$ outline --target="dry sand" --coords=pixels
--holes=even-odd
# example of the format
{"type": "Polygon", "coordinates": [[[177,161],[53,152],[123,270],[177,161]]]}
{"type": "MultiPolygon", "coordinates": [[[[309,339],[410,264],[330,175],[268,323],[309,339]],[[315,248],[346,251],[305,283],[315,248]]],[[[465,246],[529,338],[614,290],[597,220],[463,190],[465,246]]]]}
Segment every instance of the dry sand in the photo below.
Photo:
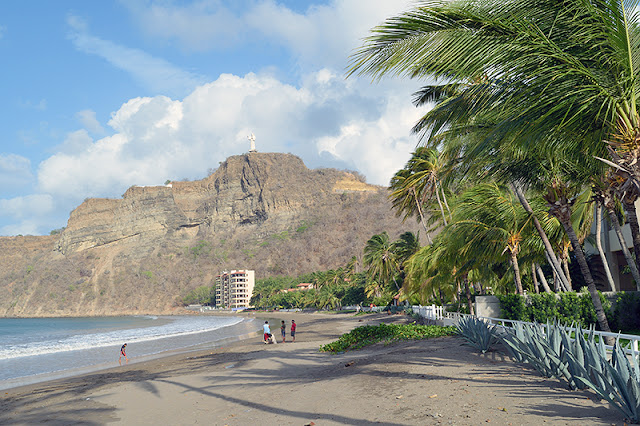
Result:
{"type": "MultiPolygon", "coordinates": [[[[343,315],[269,313],[269,318],[296,319],[298,330],[296,343],[264,345],[259,337],[211,351],[180,355],[134,364],[77,377],[3,391],[0,409],[0,424],[88,424],[170,425],[191,424],[226,425],[435,425],[439,424],[472,425],[488,424],[507,425],[623,425],[623,417],[589,391],[569,391],[564,383],[539,376],[536,372],[512,362],[500,348],[482,356],[457,337],[451,337],[377,345],[362,350],[333,355],[319,352],[318,347],[359,325],[408,321],[405,316],[367,315],[363,316],[343,315]]],[[[278,324],[271,324],[273,332],[279,337],[278,324]]]]}

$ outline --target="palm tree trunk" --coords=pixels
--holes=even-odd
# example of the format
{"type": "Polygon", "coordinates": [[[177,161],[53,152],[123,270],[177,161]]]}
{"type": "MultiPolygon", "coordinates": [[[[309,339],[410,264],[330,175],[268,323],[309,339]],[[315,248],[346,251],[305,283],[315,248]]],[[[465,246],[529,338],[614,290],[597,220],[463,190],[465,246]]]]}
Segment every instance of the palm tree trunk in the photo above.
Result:
{"type": "Polygon", "coordinates": [[[572,285],[568,264],[568,254],[567,252],[567,257],[564,257],[562,261],[563,271],[569,283],[568,282],[569,286],[567,290],[568,291],[572,291],[572,285]]]}
{"type": "Polygon", "coordinates": [[[548,254],[545,251],[546,258],[548,263],[551,267],[554,280],[554,289],[557,293],[557,291],[568,291],[566,285],[561,278],[559,279],[560,276],[564,276],[564,272],[560,269],[556,269],[556,268],[548,254]]]}
{"type": "Polygon", "coordinates": [[[521,279],[519,267],[517,257],[515,251],[510,251],[511,258],[511,262],[514,270],[514,279],[516,287],[516,290],[517,294],[524,295],[521,279]]]}
{"type": "Polygon", "coordinates": [[[473,304],[471,301],[471,294],[468,281],[466,278],[464,281],[465,293],[470,314],[475,316],[473,304]]]}
{"type": "Polygon", "coordinates": [[[536,262],[536,269],[538,273],[540,280],[541,283],[545,292],[549,293],[553,293],[549,286],[542,270],[540,266],[536,262]]]}
{"type": "Polygon", "coordinates": [[[425,230],[426,237],[429,245],[431,245],[432,241],[428,231],[420,203],[418,199],[417,194],[415,190],[415,187],[411,187],[414,196],[421,221],[422,225],[425,230]]]}
{"type": "Polygon", "coordinates": [[[447,200],[446,195],[443,188],[441,186],[442,197],[443,201],[449,215],[450,220],[452,219],[452,215],[451,210],[448,204],[447,200]]]}
{"type": "Polygon", "coordinates": [[[437,202],[438,202],[441,213],[445,227],[448,223],[446,219],[443,207],[443,205],[440,198],[439,193],[437,186],[436,185],[435,191],[437,202]]]}
{"type": "MultiPolygon", "coordinates": [[[[587,284],[595,310],[598,323],[601,331],[609,332],[611,331],[603,309],[601,301],[583,251],[578,238],[572,226],[569,214],[560,214],[556,216],[563,226],[570,240],[577,260],[584,279],[587,284]]],[[[610,345],[614,343],[615,339],[609,338],[605,338],[605,342],[610,345]]],[[[565,208],[570,209],[567,205],[565,208]]]]}
{"type": "Polygon", "coordinates": [[[601,237],[602,227],[602,205],[596,205],[595,218],[596,225],[595,236],[596,246],[600,256],[607,278],[610,287],[612,291],[617,291],[609,266],[608,261],[604,252],[602,245],[601,237]]]}
{"type": "Polygon", "coordinates": [[[640,273],[637,268],[636,264],[633,257],[629,251],[623,234],[620,225],[618,218],[614,210],[607,207],[608,216],[618,238],[624,256],[631,271],[633,277],[636,283],[637,290],[640,291],[640,273]]]}
{"type": "Polygon", "coordinates": [[[538,219],[535,215],[524,194],[520,188],[514,184],[511,184],[511,188],[515,193],[523,207],[531,216],[535,227],[543,243],[549,260],[554,270],[556,270],[561,280],[566,287],[571,288],[567,278],[565,277],[554,251],[548,238],[538,219]]]}
{"type": "Polygon", "coordinates": [[[533,262],[531,265],[532,273],[532,277],[536,294],[540,293],[539,292],[539,285],[537,277],[536,272],[535,264],[533,262]]]}
{"type": "Polygon", "coordinates": [[[623,203],[623,205],[631,231],[635,258],[636,260],[636,266],[639,271],[640,269],[640,229],[638,224],[637,211],[636,213],[635,203],[623,203]]]}

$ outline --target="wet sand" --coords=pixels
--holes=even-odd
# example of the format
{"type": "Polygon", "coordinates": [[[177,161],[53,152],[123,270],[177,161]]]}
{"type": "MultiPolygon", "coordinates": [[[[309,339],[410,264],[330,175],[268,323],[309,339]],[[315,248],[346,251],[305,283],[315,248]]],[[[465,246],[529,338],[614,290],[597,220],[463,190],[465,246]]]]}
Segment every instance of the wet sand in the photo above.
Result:
{"type": "MultiPolygon", "coordinates": [[[[570,391],[563,382],[541,377],[534,371],[512,362],[500,348],[482,356],[457,337],[451,337],[375,345],[362,350],[333,355],[318,351],[319,346],[330,342],[359,325],[409,321],[406,316],[290,313],[276,312],[255,316],[283,319],[290,325],[290,318],[296,319],[298,330],[295,343],[264,345],[258,330],[254,338],[212,350],[170,356],[75,377],[1,391],[0,424],[74,424],[95,425],[113,423],[139,425],[184,424],[235,425],[431,425],[444,424],[467,425],[489,424],[506,425],[623,425],[623,417],[589,391],[570,391]]],[[[280,341],[279,321],[270,328],[280,341]]]]}

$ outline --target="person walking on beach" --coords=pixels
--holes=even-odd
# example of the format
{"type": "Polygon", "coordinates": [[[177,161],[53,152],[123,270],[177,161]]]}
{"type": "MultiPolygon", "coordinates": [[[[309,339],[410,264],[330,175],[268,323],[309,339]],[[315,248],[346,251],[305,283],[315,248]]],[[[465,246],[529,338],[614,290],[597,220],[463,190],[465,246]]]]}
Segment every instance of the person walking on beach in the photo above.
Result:
{"type": "Polygon", "coordinates": [[[264,336],[264,342],[267,343],[268,343],[268,341],[271,336],[271,334],[269,324],[266,320],[263,326],[264,336]]]}
{"type": "Polygon", "coordinates": [[[281,327],[280,326],[281,331],[282,341],[284,343],[286,339],[286,325],[284,320],[282,320],[281,327]]]}
{"type": "Polygon", "coordinates": [[[119,363],[121,366],[121,360],[123,356],[124,358],[125,356],[126,364],[128,363],[128,358],[126,354],[126,349],[127,343],[126,343],[121,347],[120,352],[119,363]]]}
{"type": "Polygon", "coordinates": [[[295,342],[295,338],[296,326],[295,320],[292,320],[291,329],[291,334],[292,342],[295,342]]]}

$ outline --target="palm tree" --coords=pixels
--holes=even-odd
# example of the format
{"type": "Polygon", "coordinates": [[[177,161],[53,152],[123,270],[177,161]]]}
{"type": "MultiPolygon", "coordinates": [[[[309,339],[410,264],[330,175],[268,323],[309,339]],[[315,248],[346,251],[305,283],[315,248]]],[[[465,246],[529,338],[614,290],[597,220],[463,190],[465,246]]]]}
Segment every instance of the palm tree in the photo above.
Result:
{"type": "MultiPolygon", "coordinates": [[[[567,147],[602,156],[606,148],[620,178],[620,190],[633,202],[640,194],[639,130],[640,122],[636,109],[637,80],[634,69],[634,60],[640,44],[635,10],[636,2],[566,0],[560,8],[556,1],[515,0],[504,2],[480,2],[458,1],[442,3],[428,3],[381,25],[354,56],[351,71],[371,74],[377,77],[391,73],[408,75],[414,78],[433,77],[447,78],[447,87],[485,80],[491,84],[471,85],[461,90],[474,100],[471,112],[464,110],[465,116],[492,113],[492,130],[486,134],[486,140],[499,141],[516,134],[523,143],[536,143],[557,149],[559,140],[567,147]],[[573,136],[569,138],[549,137],[560,133],[573,136]],[[613,142],[607,148],[603,142],[608,139],[613,142]]],[[[583,274],[590,275],[586,262],[576,251],[581,250],[577,236],[565,226],[570,222],[570,198],[554,192],[568,186],[561,182],[554,182],[547,193],[553,214],[561,221],[571,241],[583,274]]],[[[609,329],[592,280],[585,276],[593,299],[601,329],[609,329]]],[[[634,235],[639,234],[637,223],[631,227],[634,235]]]]}
{"type": "Polygon", "coordinates": [[[386,232],[372,236],[367,242],[364,249],[364,264],[367,269],[368,273],[372,280],[381,283],[387,283],[393,280],[397,289],[400,290],[400,288],[395,280],[395,276],[399,268],[397,256],[394,250],[394,245],[390,242],[388,234],[386,232]]]}
{"type": "Polygon", "coordinates": [[[390,188],[392,192],[390,196],[398,215],[403,214],[405,219],[417,211],[421,218],[423,225],[427,231],[421,206],[428,200],[435,198],[438,204],[443,223],[447,224],[447,216],[444,211],[446,206],[450,217],[450,212],[441,181],[445,162],[441,155],[434,149],[419,147],[414,153],[403,169],[397,172],[391,180],[390,188]]]}

